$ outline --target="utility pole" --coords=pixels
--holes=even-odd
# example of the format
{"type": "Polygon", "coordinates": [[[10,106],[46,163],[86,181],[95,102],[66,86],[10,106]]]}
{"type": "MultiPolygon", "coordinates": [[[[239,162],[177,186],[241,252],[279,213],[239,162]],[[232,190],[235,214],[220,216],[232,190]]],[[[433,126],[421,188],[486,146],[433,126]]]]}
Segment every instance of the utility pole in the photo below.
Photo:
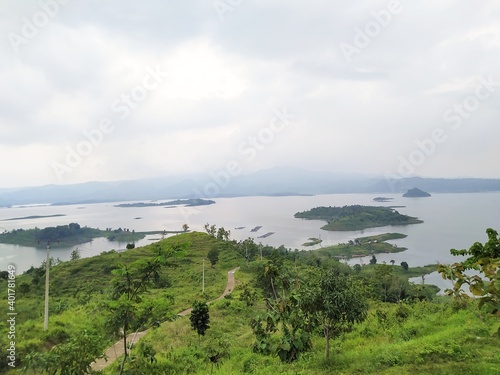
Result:
{"type": "Polygon", "coordinates": [[[203,263],[202,270],[203,268],[202,279],[202,294],[204,294],[204,284],[205,274],[205,270],[204,263],[205,257],[201,258],[203,259],[203,263]]]}
{"type": "Polygon", "coordinates": [[[47,241],[46,254],[46,264],[45,297],[45,302],[44,323],[44,331],[48,330],[49,308],[49,282],[50,260],[49,256],[50,246],[50,241],[47,241]]]}
{"type": "Polygon", "coordinates": [[[259,246],[260,252],[260,259],[262,262],[262,245],[260,242],[259,246]]]}
{"type": "Polygon", "coordinates": [[[248,269],[248,245],[246,245],[245,249],[245,253],[246,255],[245,254],[246,260],[246,266],[248,269]]]}

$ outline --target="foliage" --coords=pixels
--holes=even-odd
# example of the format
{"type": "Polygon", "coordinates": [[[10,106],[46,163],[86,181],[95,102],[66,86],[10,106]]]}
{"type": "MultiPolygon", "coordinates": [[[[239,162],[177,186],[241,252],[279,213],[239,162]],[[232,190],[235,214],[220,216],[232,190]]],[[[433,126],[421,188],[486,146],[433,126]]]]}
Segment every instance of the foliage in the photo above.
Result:
{"type": "Polygon", "coordinates": [[[208,252],[207,257],[210,261],[212,268],[219,260],[219,252],[220,252],[217,248],[213,248],[208,252]]]}
{"type": "Polygon", "coordinates": [[[207,358],[211,364],[211,370],[210,374],[212,374],[214,366],[220,367],[224,360],[230,358],[230,342],[228,337],[224,336],[216,336],[218,337],[211,338],[205,346],[204,350],[206,354],[207,358]]]}
{"type": "Polygon", "coordinates": [[[408,271],[409,267],[408,263],[406,261],[402,261],[400,265],[401,265],[402,268],[406,271],[408,271]]]}
{"type": "MultiPolygon", "coordinates": [[[[468,285],[470,293],[479,300],[479,309],[483,309],[489,314],[500,317],[500,238],[497,231],[489,228],[486,231],[488,236],[488,240],[484,245],[479,242],[474,243],[469,249],[460,250],[452,249],[451,254],[457,256],[470,256],[463,261],[455,263],[450,266],[439,265],[439,271],[445,279],[453,280],[453,289],[448,289],[447,294],[460,298],[468,298],[468,296],[462,289],[463,285],[468,285]],[[472,275],[466,272],[472,270],[480,273],[472,275]],[[484,280],[480,275],[484,275],[484,280]]],[[[500,329],[496,332],[500,335],[500,329]]]]}
{"type": "Polygon", "coordinates": [[[322,272],[318,277],[312,279],[309,284],[302,293],[300,305],[301,309],[309,316],[313,325],[319,324],[322,328],[326,342],[325,356],[327,361],[329,360],[330,347],[329,343],[330,339],[338,336],[341,332],[355,323],[359,323],[366,319],[368,309],[368,305],[366,299],[360,292],[359,285],[354,284],[351,278],[346,275],[340,274],[335,270],[322,272]]]}
{"type": "Polygon", "coordinates": [[[105,357],[102,353],[104,343],[102,339],[94,333],[90,333],[85,330],[65,343],[54,346],[50,351],[44,353],[36,352],[32,352],[26,356],[24,370],[26,373],[30,370],[35,374],[40,371],[44,374],[59,375],[82,375],[91,373],[91,363],[100,358],[105,357]]]}
{"type": "Polygon", "coordinates": [[[196,331],[198,335],[198,346],[200,346],[200,336],[204,336],[206,332],[210,327],[209,323],[210,323],[209,309],[207,304],[205,302],[195,301],[193,305],[192,311],[190,316],[190,320],[192,329],[196,331]]]}
{"type": "Polygon", "coordinates": [[[311,220],[323,220],[328,222],[322,229],[335,231],[358,230],[374,227],[379,227],[391,225],[404,225],[422,223],[422,221],[410,216],[400,214],[392,208],[386,207],[375,207],[371,206],[351,205],[353,206],[333,207],[317,207],[307,211],[295,213],[295,217],[311,220]]]}

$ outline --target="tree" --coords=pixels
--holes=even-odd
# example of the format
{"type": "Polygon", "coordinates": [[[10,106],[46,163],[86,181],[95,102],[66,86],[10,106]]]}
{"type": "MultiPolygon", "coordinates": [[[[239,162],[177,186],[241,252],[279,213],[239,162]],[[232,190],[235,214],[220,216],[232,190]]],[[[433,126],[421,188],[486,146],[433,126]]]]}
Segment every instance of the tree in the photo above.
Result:
{"type": "Polygon", "coordinates": [[[212,248],[208,253],[208,255],[207,256],[210,262],[212,267],[219,261],[219,250],[215,248],[212,248]]]}
{"type": "Polygon", "coordinates": [[[129,249],[133,249],[135,248],[135,244],[133,243],[129,243],[126,245],[126,249],[131,250],[129,249]]]}
{"type": "Polygon", "coordinates": [[[189,225],[187,224],[183,224],[182,228],[184,232],[187,232],[189,229],[189,225]]]}
{"type": "Polygon", "coordinates": [[[212,374],[214,366],[220,367],[225,358],[230,358],[230,342],[228,338],[223,336],[218,336],[210,339],[205,348],[205,352],[207,357],[211,364],[211,369],[210,374],[212,374]]]}
{"type": "Polygon", "coordinates": [[[408,271],[409,266],[407,262],[403,261],[404,262],[400,262],[402,263],[400,264],[402,268],[406,271],[408,271]]]}
{"type": "Polygon", "coordinates": [[[204,302],[196,301],[193,305],[193,307],[190,318],[192,329],[196,331],[198,335],[198,345],[200,348],[201,342],[201,336],[204,336],[206,331],[210,328],[209,322],[210,324],[209,310],[208,305],[204,302]]]}
{"type": "Polygon", "coordinates": [[[323,329],[324,336],[326,340],[325,359],[329,361],[330,339],[341,333],[347,326],[361,322],[367,317],[368,305],[358,286],[353,283],[349,276],[340,274],[334,270],[324,272],[311,281],[302,293],[301,308],[314,324],[319,324],[323,329]]]}
{"type": "MultiPolygon", "coordinates": [[[[478,306],[480,310],[483,309],[489,314],[500,317],[500,238],[497,231],[489,228],[486,231],[488,240],[484,245],[479,242],[474,243],[468,250],[465,249],[461,250],[451,249],[450,253],[455,256],[470,256],[463,261],[455,263],[450,266],[439,265],[438,270],[444,279],[453,280],[453,289],[445,290],[449,295],[453,295],[457,298],[470,298],[462,289],[463,285],[468,285],[471,293],[479,302],[478,306]],[[479,271],[479,275],[472,275],[465,273],[470,270],[479,271]],[[484,279],[480,276],[484,274],[484,279]]],[[[496,334],[500,335],[500,326],[496,334]]]]}
{"type": "Polygon", "coordinates": [[[395,260],[391,259],[390,261],[391,265],[394,265],[395,264],[395,260]]]}
{"type": "Polygon", "coordinates": [[[76,260],[81,258],[80,250],[77,248],[75,249],[71,252],[70,259],[71,261],[76,260]]]}
{"type": "Polygon", "coordinates": [[[377,264],[377,259],[374,254],[373,256],[372,254],[372,258],[370,260],[370,264],[373,265],[377,264]]]}
{"type": "Polygon", "coordinates": [[[43,353],[37,352],[33,352],[27,355],[24,361],[25,365],[24,370],[32,370],[37,372],[42,371],[42,373],[57,375],[65,375],[88,374],[92,373],[91,364],[97,359],[104,358],[103,349],[106,346],[104,340],[98,335],[90,333],[85,330],[74,337],[70,338],[68,342],[54,346],[47,352],[43,353]]]}
{"type": "Polygon", "coordinates": [[[112,273],[115,277],[112,281],[112,293],[111,300],[107,305],[107,309],[110,314],[108,321],[108,326],[115,332],[123,332],[123,337],[124,357],[120,366],[119,375],[123,373],[124,367],[128,356],[127,339],[127,335],[131,329],[137,329],[146,323],[151,314],[142,314],[139,309],[139,305],[142,300],[142,294],[145,292],[160,279],[160,269],[167,264],[166,260],[171,250],[165,252],[162,247],[157,247],[157,252],[156,256],[147,260],[140,260],[128,265],[121,264],[118,269],[113,270],[112,273]]]}

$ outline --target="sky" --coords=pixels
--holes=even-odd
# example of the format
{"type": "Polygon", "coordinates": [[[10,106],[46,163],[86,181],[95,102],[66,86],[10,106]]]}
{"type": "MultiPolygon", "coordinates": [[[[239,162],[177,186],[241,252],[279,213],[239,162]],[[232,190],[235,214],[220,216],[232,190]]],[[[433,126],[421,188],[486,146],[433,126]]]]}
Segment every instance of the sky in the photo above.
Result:
{"type": "Polygon", "coordinates": [[[237,175],[284,165],[319,171],[393,176],[460,177],[500,178],[500,5],[499,1],[439,0],[342,1],[324,0],[152,0],[148,1],[112,0],[1,0],[0,9],[0,187],[8,187],[134,179],[196,173],[207,174],[222,171],[237,175]]]}

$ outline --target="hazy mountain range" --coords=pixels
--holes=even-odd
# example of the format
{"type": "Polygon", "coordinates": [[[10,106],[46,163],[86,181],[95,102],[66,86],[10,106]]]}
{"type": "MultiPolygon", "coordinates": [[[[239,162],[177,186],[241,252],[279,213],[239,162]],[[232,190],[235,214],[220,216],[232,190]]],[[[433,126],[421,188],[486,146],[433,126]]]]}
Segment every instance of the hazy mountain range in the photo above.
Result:
{"type": "Polygon", "coordinates": [[[231,176],[225,171],[204,175],[174,176],[151,179],[105,182],[91,182],[68,185],[50,185],[31,187],[0,189],[0,206],[4,206],[35,203],[86,203],[135,200],[155,200],[177,198],[205,198],[247,196],[311,195],[341,193],[371,193],[375,194],[394,193],[405,193],[408,189],[416,187],[431,193],[454,193],[500,191],[500,179],[458,178],[454,179],[413,177],[397,179],[389,179],[382,176],[374,176],[317,172],[289,167],[278,167],[244,175],[231,176]]]}

